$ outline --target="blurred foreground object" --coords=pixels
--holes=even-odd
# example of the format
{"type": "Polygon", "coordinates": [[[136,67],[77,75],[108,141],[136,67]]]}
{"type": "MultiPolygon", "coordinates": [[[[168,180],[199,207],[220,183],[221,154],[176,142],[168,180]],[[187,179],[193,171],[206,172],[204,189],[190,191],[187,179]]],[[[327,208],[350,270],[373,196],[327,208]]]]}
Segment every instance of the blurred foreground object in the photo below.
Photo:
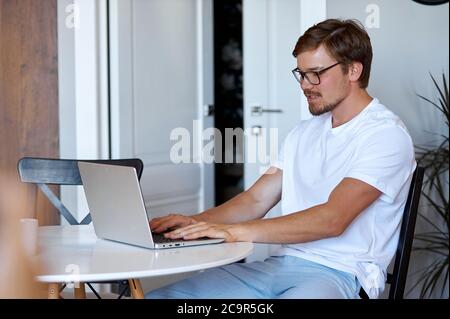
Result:
{"type": "Polygon", "coordinates": [[[21,226],[20,219],[28,217],[20,200],[23,190],[17,182],[17,178],[12,174],[4,171],[0,171],[0,264],[0,298],[4,299],[41,298],[46,298],[46,288],[39,284],[34,279],[34,275],[37,271],[37,265],[33,264],[33,257],[27,254],[24,248],[23,237],[21,233],[21,226]]]}

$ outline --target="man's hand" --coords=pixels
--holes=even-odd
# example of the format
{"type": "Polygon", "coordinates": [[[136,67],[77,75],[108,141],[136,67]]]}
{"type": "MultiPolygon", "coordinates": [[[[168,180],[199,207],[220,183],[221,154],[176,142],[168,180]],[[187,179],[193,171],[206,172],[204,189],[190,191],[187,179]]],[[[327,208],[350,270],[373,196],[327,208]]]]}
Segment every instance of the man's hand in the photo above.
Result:
{"type": "Polygon", "coordinates": [[[198,223],[185,227],[174,230],[165,234],[164,233],[165,237],[173,239],[177,239],[181,238],[185,240],[201,238],[202,237],[217,238],[221,238],[225,239],[225,242],[234,242],[239,241],[237,237],[238,229],[239,226],[236,224],[230,225],[218,224],[214,224],[203,222],[198,222],[198,223]]]}
{"type": "Polygon", "coordinates": [[[170,214],[170,215],[152,219],[150,222],[150,227],[153,232],[160,233],[165,231],[169,229],[175,228],[184,227],[197,223],[197,221],[194,217],[177,214],[170,214]]]}

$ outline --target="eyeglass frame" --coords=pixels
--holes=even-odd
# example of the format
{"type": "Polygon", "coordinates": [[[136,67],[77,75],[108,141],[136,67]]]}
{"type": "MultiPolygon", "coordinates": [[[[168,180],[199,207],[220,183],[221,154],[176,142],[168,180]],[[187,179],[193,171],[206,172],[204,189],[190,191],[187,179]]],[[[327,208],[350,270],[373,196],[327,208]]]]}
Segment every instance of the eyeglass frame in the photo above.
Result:
{"type": "Polygon", "coordinates": [[[305,78],[311,85],[319,85],[321,84],[321,80],[320,76],[327,71],[336,66],[340,64],[342,64],[342,62],[338,62],[328,67],[318,71],[314,71],[302,72],[298,67],[294,69],[291,71],[293,74],[298,83],[300,83],[300,85],[305,78]],[[319,81],[318,83],[312,83],[308,77],[307,75],[308,73],[312,73],[316,75],[319,81]],[[297,78],[296,73],[297,71],[300,76],[300,79],[297,78]]]}

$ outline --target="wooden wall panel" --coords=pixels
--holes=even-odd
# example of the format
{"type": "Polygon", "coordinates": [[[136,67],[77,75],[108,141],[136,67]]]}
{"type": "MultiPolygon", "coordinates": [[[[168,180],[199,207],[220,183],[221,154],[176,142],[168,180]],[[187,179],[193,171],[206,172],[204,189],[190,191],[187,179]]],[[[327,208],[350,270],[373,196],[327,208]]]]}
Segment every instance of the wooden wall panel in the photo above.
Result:
{"type": "Polygon", "coordinates": [[[20,183],[17,173],[17,161],[24,156],[51,157],[59,157],[58,114],[57,13],[56,0],[0,0],[0,201],[11,200],[2,196],[4,188],[15,189],[17,209],[17,213],[30,217],[37,217],[42,225],[54,224],[59,222],[56,212],[36,187],[20,183]]]}

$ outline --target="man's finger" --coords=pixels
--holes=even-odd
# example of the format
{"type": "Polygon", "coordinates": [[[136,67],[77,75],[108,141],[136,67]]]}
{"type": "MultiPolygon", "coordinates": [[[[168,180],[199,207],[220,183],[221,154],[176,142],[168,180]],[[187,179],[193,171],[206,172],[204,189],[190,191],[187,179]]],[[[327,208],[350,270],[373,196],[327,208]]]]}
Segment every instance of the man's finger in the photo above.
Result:
{"type": "Polygon", "coordinates": [[[174,239],[183,237],[189,234],[205,230],[211,227],[209,224],[203,223],[202,224],[198,223],[198,224],[191,225],[186,227],[180,228],[173,231],[165,234],[165,236],[174,239]]]}
{"type": "Polygon", "coordinates": [[[167,234],[176,235],[178,235],[182,233],[188,233],[194,231],[198,229],[205,229],[205,225],[207,229],[207,227],[211,227],[209,226],[211,225],[204,222],[201,222],[197,223],[180,228],[177,229],[167,234]]]}
{"type": "Polygon", "coordinates": [[[158,233],[161,232],[165,231],[170,228],[177,226],[177,223],[170,221],[171,222],[167,222],[163,223],[154,229],[152,230],[158,233]]]}
{"type": "Polygon", "coordinates": [[[186,221],[184,218],[180,217],[171,217],[173,218],[169,218],[163,221],[156,227],[154,231],[156,232],[160,232],[165,231],[171,228],[176,227],[185,226],[183,225],[187,222],[186,221]]]}
{"type": "Polygon", "coordinates": [[[156,226],[162,222],[164,222],[166,220],[171,219],[177,216],[176,214],[169,214],[169,215],[158,217],[153,218],[150,222],[151,225],[156,225],[156,226]]]}
{"type": "Polygon", "coordinates": [[[151,229],[153,230],[160,227],[160,226],[163,221],[151,221],[150,224],[151,229]]]}
{"type": "Polygon", "coordinates": [[[157,227],[158,226],[167,219],[167,216],[165,216],[163,217],[154,218],[150,221],[150,225],[153,227],[157,227]]]}
{"type": "Polygon", "coordinates": [[[188,240],[195,239],[203,237],[216,238],[222,238],[227,239],[225,232],[221,230],[219,230],[212,228],[208,228],[208,229],[193,233],[190,234],[183,237],[183,239],[188,240]]]}

